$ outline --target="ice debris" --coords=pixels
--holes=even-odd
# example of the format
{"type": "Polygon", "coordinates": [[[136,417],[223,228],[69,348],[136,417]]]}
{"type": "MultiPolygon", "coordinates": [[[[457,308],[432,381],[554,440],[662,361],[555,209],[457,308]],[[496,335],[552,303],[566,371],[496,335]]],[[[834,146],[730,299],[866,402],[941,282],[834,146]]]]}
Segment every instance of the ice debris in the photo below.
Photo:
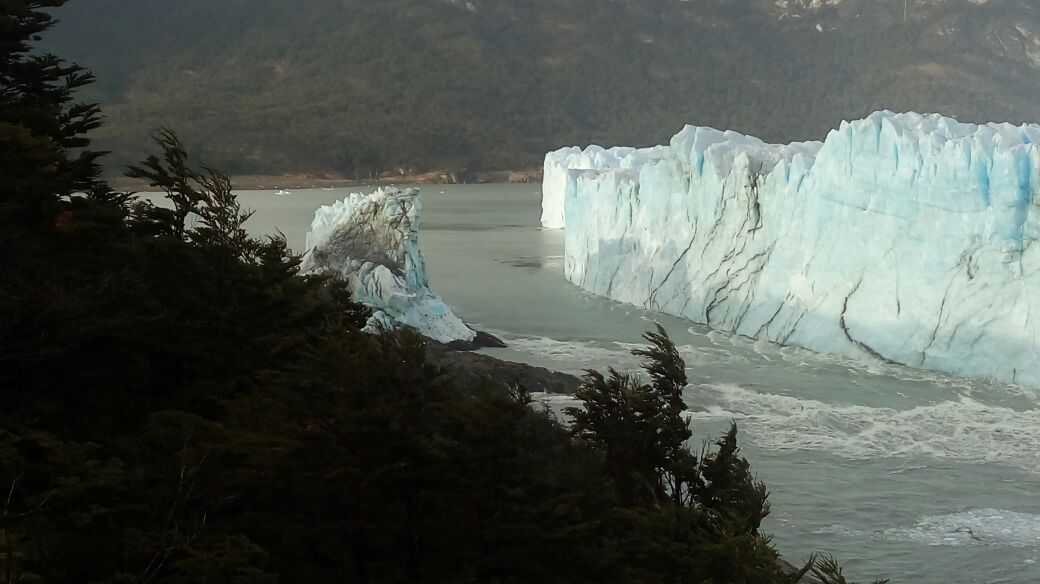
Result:
{"type": "Polygon", "coordinates": [[[448,306],[430,290],[425,261],[419,245],[419,227],[421,208],[418,188],[402,189],[389,187],[379,189],[369,195],[355,193],[344,199],[318,209],[306,240],[306,254],[300,270],[305,273],[332,273],[347,280],[354,299],[372,309],[373,315],[366,328],[372,330],[403,325],[413,328],[429,338],[445,343],[457,341],[472,342],[477,334],[454,314],[448,306]]]}

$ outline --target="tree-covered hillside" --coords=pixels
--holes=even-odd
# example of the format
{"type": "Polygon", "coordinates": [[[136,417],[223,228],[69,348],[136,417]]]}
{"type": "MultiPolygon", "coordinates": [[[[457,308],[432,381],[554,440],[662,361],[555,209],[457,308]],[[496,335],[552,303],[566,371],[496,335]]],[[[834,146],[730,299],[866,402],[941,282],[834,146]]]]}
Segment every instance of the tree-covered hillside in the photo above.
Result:
{"type": "Polygon", "coordinates": [[[546,150],[569,144],[649,144],[663,141],[686,122],[738,130],[770,140],[819,139],[838,122],[880,109],[937,111],[971,121],[1039,119],[1040,14],[1025,1],[977,4],[966,0],[910,0],[905,21],[903,0],[830,0],[823,2],[748,0],[313,0],[250,2],[243,0],[94,0],[74,3],[61,13],[62,24],[46,36],[47,46],[92,69],[104,80],[97,94],[111,119],[98,134],[99,144],[119,152],[138,152],[157,123],[172,124],[204,157],[236,173],[323,172],[364,175],[393,169],[502,169],[537,165],[546,150]]]}

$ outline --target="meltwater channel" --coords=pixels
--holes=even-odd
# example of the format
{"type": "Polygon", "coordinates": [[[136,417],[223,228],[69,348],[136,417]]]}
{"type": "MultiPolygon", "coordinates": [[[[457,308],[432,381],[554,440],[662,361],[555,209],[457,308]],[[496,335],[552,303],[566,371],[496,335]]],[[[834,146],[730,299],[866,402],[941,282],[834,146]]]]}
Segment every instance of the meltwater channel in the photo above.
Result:
{"type": "MultiPolygon", "coordinates": [[[[421,238],[433,289],[466,321],[502,337],[511,346],[486,352],[494,356],[574,373],[590,368],[636,369],[639,361],[628,352],[640,342],[640,334],[658,321],[669,331],[687,361],[691,383],[686,393],[696,436],[710,437],[737,421],[742,448],[757,475],[770,487],[773,512],[763,525],[785,557],[796,563],[814,551],[835,555],[856,582],[881,577],[913,584],[990,583],[1040,583],[1040,395],[1032,389],[985,381],[969,380],[882,364],[854,362],[713,332],[687,321],[594,297],[565,281],[562,267],[563,233],[539,228],[541,191],[537,185],[423,186],[421,238]]],[[[363,188],[244,192],[238,193],[244,206],[257,211],[247,226],[255,233],[283,232],[293,247],[301,251],[315,209],[363,188]]],[[[566,396],[544,396],[548,406],[566,404],[566,396]]]]}

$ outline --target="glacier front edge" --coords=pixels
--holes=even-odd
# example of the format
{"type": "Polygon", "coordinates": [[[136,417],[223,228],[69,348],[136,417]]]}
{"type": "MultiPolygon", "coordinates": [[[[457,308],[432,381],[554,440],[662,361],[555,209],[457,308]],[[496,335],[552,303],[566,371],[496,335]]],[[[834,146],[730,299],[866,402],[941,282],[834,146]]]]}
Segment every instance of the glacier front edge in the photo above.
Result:
{"type": "Polygon", "coordinates": [[[937,115],[899,114],[883,111],[832,130],[824,141],[774,145],[734,132],[687,126],[666,145],[647,149],[566,148],[546,155],[542,226],[565,229],[565,273],[568,280],[598,295],[689,319],[716,329],[827,353],[880,360],[956,374],[1040,386],[1039,321],[1031,316],[1040,309],[1040,264],[1037,189],[1040,184],[1040,126],[1001,124],[974,125],[937,115]]]}

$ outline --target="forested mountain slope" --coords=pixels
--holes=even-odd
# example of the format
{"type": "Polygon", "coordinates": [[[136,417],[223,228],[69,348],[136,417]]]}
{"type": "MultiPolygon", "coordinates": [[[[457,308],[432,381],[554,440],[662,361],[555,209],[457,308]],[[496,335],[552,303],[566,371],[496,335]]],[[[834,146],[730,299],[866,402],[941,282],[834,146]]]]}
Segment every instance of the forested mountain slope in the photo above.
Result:
{"type": "Polygon", "coordinates": [[[45,38],[48,47],[93,69],[103,81],[98,94],[111,121],[98,135],[99,144],[116,151],[113,168],[126,161],[121,154],[138,152],[159,124],[171,125],[207,160],[237,173],[307,172],[361,175],[399,169],[502,169],[537,165],[546,149],[571,144],[655,144],[688,122],[738,130],[774,141],[819,138],[837,123],[878,109],[940,111],[967,121],[1040,119],[1040,11],[1024,0],[508,0],[282,0],[261,3],[243,0],[76,0],[61,11],[62,23],[45,38]]]}

